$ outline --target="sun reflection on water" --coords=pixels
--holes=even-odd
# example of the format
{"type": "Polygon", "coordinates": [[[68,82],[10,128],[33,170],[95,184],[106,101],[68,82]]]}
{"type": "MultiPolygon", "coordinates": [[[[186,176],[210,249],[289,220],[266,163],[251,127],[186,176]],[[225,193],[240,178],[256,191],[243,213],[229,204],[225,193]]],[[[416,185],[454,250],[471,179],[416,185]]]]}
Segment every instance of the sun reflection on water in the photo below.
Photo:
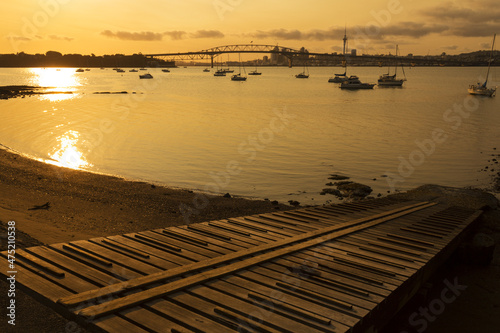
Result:
{"type": "Polygon", "coordinates": [[[77,145],[79,138],[80,134],[76,131],[70,130],[58,138],[57,139],[59,143],[59,148],[55,147],[56,151],[50,156],[53,159],[46,162],[60,166],[75,169],[91,166],[86,160],[82,153],[78,150],[77,145]]]}
{"type": "Polygon", "coordinates": [[[77,87],[82,85],[84,78],[76,73],[73,68],[34,68],[30,70],[33,76],[30,81],[30,85],[48,88],[43,92],[49,93],[40,95],[40,99],[55,102],[75,98],[77,87]]]}

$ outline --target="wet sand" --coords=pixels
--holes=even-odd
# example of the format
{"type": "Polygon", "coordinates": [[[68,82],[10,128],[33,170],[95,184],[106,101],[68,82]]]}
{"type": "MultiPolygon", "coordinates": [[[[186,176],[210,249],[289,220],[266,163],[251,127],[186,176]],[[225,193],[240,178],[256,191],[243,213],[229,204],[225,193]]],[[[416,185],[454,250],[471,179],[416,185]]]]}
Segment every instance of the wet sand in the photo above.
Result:
{"type": "MultiPolygon", "coordinates": [[[[167,188],[141,182],[125,181],[119,178],[78,171],[46,164],[0,149],[0,235],[5,236],[5,223],[12,220],[16,221],[18,247],[25,247],[141,231],[189,223],[289,209],[293,209],[290,205],[274,204],[265,200],[250,200],[242,198],[210,197],[189,190],[167,188]],[[186,206],[196,210],[187,221],[183,215],[186,206]],[[195,201],[203,203],[206,199],[207,205],[197,210],[195,201]]],[[[469,332],[455,328],[476,327],[478,331],[487,332],[494,325],[500,325],[498,317],[493,315],[499,308],[500,284],[500,245],[497,249],[492,265],[488,267],[465,266],[459,262],[445,268],[445,274],[448,279],[458,278],[471,286],[456,302],[447,307],[445,312],[429,325],[427,332],[442,332],[451,325],[452,331],[469,332]]],[[[496,244],[500,244],[500,216],[495,198],[480,191],[462,191],[434,186],[425,186],[403,195],[413,199],[442,201],[474,208],[491,207],[484,218],[483,229],[494,237],[496,244]]],[[[0,332],[84,332],[81,328],[73,325],[51,310],[41,305],[20,291],[16,296],[18,304],[16,327],[8,326],[4,314],[0,320],[0,332]]],[[[404,313],[387,332],[399,332],[404,326],[408,314],[404,313]]],[[[0,284],[0,295],[6,294],[7,286],[3,280],[0,284]]],[[[0,250],[5,250],[4,237],[0,241],[0,250]]],[[[439,293],[440,276],[435,282],[439,293]]],[[[6,297],[2,297],[1,308],[5,308],[3,303],[6,297]]],[[[407,311],[412,312],[411,306],[407,311]]]]}
{"type": "Polygon", "coordinates": [[[283,204],[274,204],[266,200],[251,200],[240,198],[217,196],[210,196],[183,189],[172,189],[141,182],[125,181],[120,178],[63,168],[43,163],[0,149],[0,221],[14,220],[18,229],[30,235],[43,243],[65,242],[99,236],[104,236],[224,218],[293,208],[283,204]],[[49,208],[41,207],[48,202],[49,208]]]}

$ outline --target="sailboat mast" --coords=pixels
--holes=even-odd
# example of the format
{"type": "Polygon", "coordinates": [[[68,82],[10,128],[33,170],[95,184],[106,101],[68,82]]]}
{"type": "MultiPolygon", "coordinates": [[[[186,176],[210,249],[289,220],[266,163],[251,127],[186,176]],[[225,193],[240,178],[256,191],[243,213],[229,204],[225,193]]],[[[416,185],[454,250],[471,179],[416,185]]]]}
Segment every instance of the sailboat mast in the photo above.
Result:
{"type": "Polygon", "coordinates": [[[492,47],[491,51],[490,56],[488,67],[486,78],[484,85],[485,87],[487,82],[490,70],[492,60],[493,56],[494,45],[495,43],[496,34],[495,32],[493,39],[492,47]]]}
{"type": "Polygon", "coordinates": [[[396,45],[396,51],[395,56],[396,60],[395,67],[395,76],[397,73],[397,67],[398,51],[398,45],[396,45]]]}

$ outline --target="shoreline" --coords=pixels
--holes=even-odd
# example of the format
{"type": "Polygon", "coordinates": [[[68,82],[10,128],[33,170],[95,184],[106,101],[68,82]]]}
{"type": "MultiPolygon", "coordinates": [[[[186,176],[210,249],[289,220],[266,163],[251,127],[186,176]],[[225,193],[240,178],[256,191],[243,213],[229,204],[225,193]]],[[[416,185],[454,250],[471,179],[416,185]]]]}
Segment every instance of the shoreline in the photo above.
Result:
{"type": "Polygon", "coordinates": [[[282,210],[293,209],[290,205],[272,203],[266,200],[253,200],[236,197],[212,196],[187,189],[171,188],[138,181],[132,181],[112,176],[60,167],[35,160],[5,149],[0,146],[0,221],[6,222],[14,219],[19,230],[46,244],[139,231],[197,222],[282,210]],[[37,209],[34,206],[41,206],[48,202],[48,207],[37,209]]]}
{"type": "MultiPolygon", "coordinates": [[[[6,222],[14,220],[16,224],[16,243],[20,248],[149,230],[184,224],[185,220],[179,206],[194,207],[193,200],[201,194],[185,189],[176,189],[79,170],[60,167],[35,160],[5,149],[0,144],[0,237],[0,250],[5,250],[3,239],[6,234],[6,222]]],[[[500,215],[498,197],[480,190],[462,189],[432,185],[425,185],[407,192],[392,195],[418,200],[435,201],[476,209],[489,208],[485,213],[479,230],[492,236],[497,245],[493,262],[487,267],[460,264],[444,265],[445,277],[451,281],[455,278],[471,287],[434,322],[429,326],[427,333],[440,332],[448,329],[473,328],[485,332],[500,325],[500,320],[493,315],[497,312],[500,287],[497,282],[500,277],[500,215]]],[[[15,328],[9,327],[5,318],[0,321],[0,331],[15,332],[75,332],[86,333],[84,329],[65,319],[49,308],[41,305],[19,289],[16,298],[18,303],[15,328]]],[[[269,201],[202,195],[210,199],[207,206],[189,217],[192,223],[290,209],[295,207],[282,204],[274,204],[269,201]]],[[[416,301],[405,307],[383,333],[399,331],[408,324],[407,319],[418,307],[427,305],[428,301],[416,301]]],[[[429,280],[437,289],[436,294],[428,294],[430,300],[439,296],[442,275],[429,280]]],[[[6,295],[7,284],[0,281],[0,293],[6,295]]]]}

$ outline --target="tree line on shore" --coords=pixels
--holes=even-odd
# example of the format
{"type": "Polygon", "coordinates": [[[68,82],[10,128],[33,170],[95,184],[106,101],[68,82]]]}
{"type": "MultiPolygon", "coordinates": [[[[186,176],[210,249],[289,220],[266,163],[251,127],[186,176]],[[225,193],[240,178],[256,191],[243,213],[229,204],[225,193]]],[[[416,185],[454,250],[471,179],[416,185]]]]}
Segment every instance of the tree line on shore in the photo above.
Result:
{"type": "Polygon", "coordinates": [[[14,54],[0,54],[0,67],[163,67],[176,66],[173,62],[159,60],[157,59],[153,60],[140,53],[131,55],[118,54],[110,55],[97,56],[93,54],[89,55],[75,54],[64,54],[54,51],[49,51],[44,54],[29,54],[22,52],[14,54]]]}

